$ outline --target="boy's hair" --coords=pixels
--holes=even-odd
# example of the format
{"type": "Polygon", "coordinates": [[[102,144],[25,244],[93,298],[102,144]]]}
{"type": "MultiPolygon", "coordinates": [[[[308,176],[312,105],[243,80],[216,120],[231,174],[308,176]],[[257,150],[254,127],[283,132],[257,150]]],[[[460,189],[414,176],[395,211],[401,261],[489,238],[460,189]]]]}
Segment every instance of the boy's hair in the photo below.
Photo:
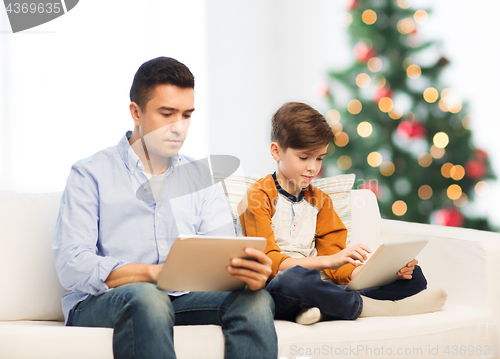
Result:
{"type": "Polygon", "coordinates": [[[298,102],[288,102],[281,106],[272,117],[271,142],[277,142],[285,151],[287,148],[300,149],[315,150],[327,145],[333,137],[331,128],[322,115],[312,107],[306,104],[298,102]]]}
{"type": "Polygon", "coordinates": [[[194,88],[194,76],[186,66],[173,58],[165,57],[159,57],[148,61],[141,65],[135,74],[130,91],[130,100],[139,106],[141,110],[145,109],[146,105],[150,99],[152,93],[157,85],[173,85],[182,88],[194,88]]]}

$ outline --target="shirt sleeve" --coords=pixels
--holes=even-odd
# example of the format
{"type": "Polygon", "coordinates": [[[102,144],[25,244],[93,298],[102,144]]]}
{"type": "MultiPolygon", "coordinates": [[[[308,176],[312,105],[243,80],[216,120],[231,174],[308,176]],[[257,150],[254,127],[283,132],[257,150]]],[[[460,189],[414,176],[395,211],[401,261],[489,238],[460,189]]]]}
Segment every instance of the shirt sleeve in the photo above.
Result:
{"type": "Polygon", "coordinates": [[[245,236],[262,237],[266,238],[266,246],[264,252],[272,261],[272,273],[270,277],[271,279],[278,273],[280,265],[286,259],[290,256],[281,253],[279,247],[275,241],[275,235],[272,226],[272,221],[271,217],[274,212],[273,200],[267,192],[259,188],[251,187],[244,198],[238,206],[239,219],[245,236]]]}
{"type": "Polygon", "coordinates": [[[235,231],[234,224],[228,202],[224,195],[221,187],[221,183],[217,183],[204,190],[205,194],[202,205],[201,214],[201,223],[199,229],[198,234],[205,235],[235,236],[235,231]]]}
{"type": "MultiPolygon", "coordinates": [[[[325,194],[322,206],[317,217],[317,231],[316,246],[319,256],[324,255],[331,255],[337,253],[346,248],[347,230],[345,226],[338,215],[334,210],[332,201],[329,196],[325,194]]],[[[350,282],[352,272],[356,266],[348,263],[335,270],[326,269],[325,272],[335,283],[342,284],[347,284],[350,282]]]]}
{"type": "Polygon", "coordinates": [[[112,271],[128,263],[112,257],[106,257],[98,255],[99,198],[98,189],[96,182],[89,172],[81,165],[75,164],[72,168],[64,191],[61,199],[58,218],[56,224],[52,245],[56,269],[62,286],[68,290],[95,295],[101,294],[110,289],[104,282],[112,271]]]}

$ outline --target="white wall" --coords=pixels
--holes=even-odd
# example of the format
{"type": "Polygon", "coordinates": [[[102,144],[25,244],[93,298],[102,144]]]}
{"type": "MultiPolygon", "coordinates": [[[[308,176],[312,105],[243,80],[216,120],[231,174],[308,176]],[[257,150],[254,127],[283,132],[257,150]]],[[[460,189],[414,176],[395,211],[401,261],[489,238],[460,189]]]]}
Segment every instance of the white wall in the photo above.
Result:
{"type": "Polygon", "coordinates": [[[8,143],[4,135],[8,132],[8,124],[7,120],[8,110],[8,100],[7,95],[9,86],[8,79],[8,72],[7,55],[6,57],[8,46],[9,36],[6,36],[7,21],[7,17],[6,13],[2,14],[0,10],[0,188],[7,188],[6,184],[8,183],[7,173],[9,173],[8,168],[8,143]]]}
{"type": "Polygon", "coordinates": [[[185,152],[198,157],[207,152],[206,124],[207,120],[205,53],[205,12],[203,0],[182,1],[84,0],[65,15],[41,26],[19,33],[11,34],[5,10],[0,10],[1,25],[0,46],[3,66],[0,71],[2,75],[0,106],[1,125],[0,130],[1,166],[1,188],[18,191],[49,191],[62,190],[72,164],[78,160],[117,143],[123,135],[133,124],[128,110],[130,85],[137,68],[145,61],[161,55],[174,57],[187,64],[196,76],[196,111],[191,132],[185,144],[185,152]]]}

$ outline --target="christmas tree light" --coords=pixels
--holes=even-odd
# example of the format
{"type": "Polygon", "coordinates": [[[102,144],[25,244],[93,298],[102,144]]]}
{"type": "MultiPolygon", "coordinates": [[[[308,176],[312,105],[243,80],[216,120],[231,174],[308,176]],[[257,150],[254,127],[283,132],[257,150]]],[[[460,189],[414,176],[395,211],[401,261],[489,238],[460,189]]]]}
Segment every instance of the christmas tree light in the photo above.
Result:
{"type": "Polygon", "coordinates": [[[421,25],[425,24],[428,20],[428,13],[424,10],[417,10],[414,14],[414,19],[417,24],[421,25]]]}
{"type": "Polygon", "coordinates": [[[427,185],[422,185],[418,190],[418,194],[421,199],[423,200],[427,200],[432,196],[433,192],[431,187],[427,185]]]}
{"type": "Polygon", "coordinates": [[[438,91],[434,88],[430,87],[424,91],[423,96],[426,101],[430,103],[434,103],[438,99],[439,95],[438,91]]]}
{"type": "Polygon", "coordinates": [[[392,207],[393,213],[397,216],[403,216],[407,211],[407,206],[405,202],[401,200],[395,201],[392,207]]]}
{"type": "Polygon", "coordinates": [[[367,137],[371,135],[373,131],[373,129],[372,125],[368,122],[364,121],[366,122],[362,122],[358,125],[357,130],[358,134],[362,137],[367,137]]]}
{"type": "Polygon", "coordinates": [[[390,161],[384,161],[380,166],[380,172],[382,175],[387,177],[392,175],[395,171],[395,167],[393,163],[390,161]]]}
{"type": "Polygon", "coordinates": [[[367,65],[368,69],[372,72],[374,73],[379,72],[382,68],[383,64],[381,60],[380,59],[376,57],[372,57],[372,58],[368,60],[367,65]]]}
{"type": "Polygon", "coordinates": [[[369,9],[363,12],[362,17],[363,22],[368,25],[371,25],[375,23],[377,19],[377,15],[373,10],[369,9]]]}
{"type": "Polygon", "coordinates": [[[443,148],[439,148],[434,145],[432,145],[430,151],[431,155],[436,159],[439,159],[443,157],[445,153],[445,149],[443,148]]]}

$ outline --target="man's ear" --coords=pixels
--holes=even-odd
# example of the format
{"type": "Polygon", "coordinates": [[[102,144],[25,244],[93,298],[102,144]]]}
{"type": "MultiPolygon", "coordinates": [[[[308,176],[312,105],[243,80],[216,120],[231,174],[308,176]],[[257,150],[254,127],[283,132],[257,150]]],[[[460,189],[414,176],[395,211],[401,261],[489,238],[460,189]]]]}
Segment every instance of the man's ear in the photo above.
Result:
{"type": "Polygon", "coordinates": [[[129,106],[129,109],[133,120],[135,125],[138,126],[140,125],[140,118],[139,114],[141,113],[141,110],[138,104],[134,102],[131,102],[129,106]]]}
{"type": "Polygon", "coordinates": [[[274,160],[279,161],[280,159],[281,148],[280,147],[278,143],[274,142],[271,143],[270,151],[272,156],[274,160]]]}

